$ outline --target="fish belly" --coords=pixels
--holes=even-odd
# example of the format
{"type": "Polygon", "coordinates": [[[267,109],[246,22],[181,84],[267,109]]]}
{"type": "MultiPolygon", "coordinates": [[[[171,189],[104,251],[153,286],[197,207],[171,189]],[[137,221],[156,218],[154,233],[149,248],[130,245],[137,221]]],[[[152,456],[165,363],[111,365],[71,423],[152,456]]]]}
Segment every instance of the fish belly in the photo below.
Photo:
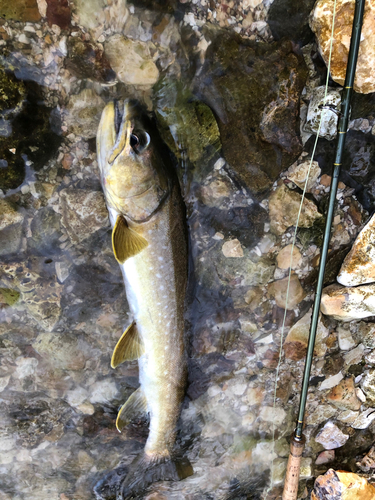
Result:
{"type": "Polygon", "coordinates": [[[148,247],[137,255],[127,260],[122,266],[128,301],[145,347],[145,352],[139,360],[140,383],[147,400],[148,410],[150,414],[150,430],[145,449],[146,454],[158,456],[162,455],[167,456],[174,444],[176,425],[186,383],[186,361],[184,347],[184,320],[183,315],[187,273],[186,246],[182,220],[178,205],[171,196],[165,206],[147,223],[129,225],[148,241],[148,247]]]}

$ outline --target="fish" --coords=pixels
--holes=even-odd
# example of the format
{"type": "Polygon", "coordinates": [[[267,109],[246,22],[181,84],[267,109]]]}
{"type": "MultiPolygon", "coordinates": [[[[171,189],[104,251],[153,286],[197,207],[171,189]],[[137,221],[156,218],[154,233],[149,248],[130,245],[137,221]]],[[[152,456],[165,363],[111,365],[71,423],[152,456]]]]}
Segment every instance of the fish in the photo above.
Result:
{"type": "MultiPolygon", "coordinates": [[[[120,266],[124,281],[128,301],[133,320],[119,340],[112,355],[111,366],[115,368],[124,361],[138,359],[140,387],[132,394],[119,411],[116,422],[117,429],[121,431],[133,418],[149,414],[149,433],[143,453],[135,461],[117,489],[117,498],[121,499],[138,492],[152,482],[160,480],[179,480],[193,474],[192,466],[186,458],[174,456],[177,423],[187,383],[187,357],[185,348],[184,321],[184,310],[188,263],[186,219],[178,182],[168,153],[151,118],[135,100],[109,102],[103,110],[97,134],[97,154],[101,182],[112,228],[112,244],[114,255],[120,266]]],[[[103,480],[94,490],[97,498],[104,498],[99,491],[105,490],[103,480]]]]}

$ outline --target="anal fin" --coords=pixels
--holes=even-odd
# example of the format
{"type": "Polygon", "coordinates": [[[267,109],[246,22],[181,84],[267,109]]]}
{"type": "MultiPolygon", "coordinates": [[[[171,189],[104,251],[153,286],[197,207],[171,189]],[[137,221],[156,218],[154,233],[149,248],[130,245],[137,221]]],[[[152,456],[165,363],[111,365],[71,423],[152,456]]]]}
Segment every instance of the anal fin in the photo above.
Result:
{"type": "Polygon", "coordinates": [[[111,367],[115,368],[123,362],[138,359],[144,352],[144,345],[136,327],[136,323],[134,322],[126,329],[117,343],[114,350],[111,361],[111,367]]]}
{"type": "Polygon", "coordinates": [[[147,401],[145,396],[140,386],[135,392],[133,392],[126,402],[121,408],[118,414],[116,422],[116,426],[119,432],[132,420],[136,418],[140,418],[144,416],[147,412],[147,401]]]}
{"type": "Polygon", "coordinates": [[[112,234],[112,244],[115,257],[120,264],[124,263],[127,259],[136,255],[149,245],[145,238],[129,227],[124,217],[120,215],[117,218],[112,234]]]}

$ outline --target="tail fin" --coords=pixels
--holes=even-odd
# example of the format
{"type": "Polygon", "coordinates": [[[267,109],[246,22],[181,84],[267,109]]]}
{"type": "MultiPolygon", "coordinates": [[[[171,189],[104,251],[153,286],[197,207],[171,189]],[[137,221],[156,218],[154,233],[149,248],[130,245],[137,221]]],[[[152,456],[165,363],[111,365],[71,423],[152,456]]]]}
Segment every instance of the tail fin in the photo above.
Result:
{"type": "Polygon", "coordinates": [[[95,484],[94,489],[94,493],[96,500],[116,500],[118,490],[124,477],[127,475],[129,468],[128,466],[121,466],[108,473],[100,480],[95,484]]]}
{"type": "Polygon", "coordinates": [[[143,454],[132,463],[128,474],[122,483],[118,493],[117,500],[124,500],[140,493],[144,490],[151,484],[158,481],[178,481],[190,476],[194,473],[192,466],[187,458],[179,457],[172,457],[156,459],[150,459],[147,455],[143,454]]]}

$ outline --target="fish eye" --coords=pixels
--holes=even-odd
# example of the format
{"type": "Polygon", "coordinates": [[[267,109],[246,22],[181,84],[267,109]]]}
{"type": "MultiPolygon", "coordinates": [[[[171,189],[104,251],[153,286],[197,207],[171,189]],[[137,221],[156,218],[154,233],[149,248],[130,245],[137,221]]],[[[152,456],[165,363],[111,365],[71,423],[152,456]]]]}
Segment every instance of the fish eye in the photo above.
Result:
{"type": "Polygon", "coordinates": [[[148,133],[144,131],[136,131],[131,134],[130,139],[130,144],[133,150],[137,153],[142,153],[148,146],[150,142],[150,137],[148,133]]]}

